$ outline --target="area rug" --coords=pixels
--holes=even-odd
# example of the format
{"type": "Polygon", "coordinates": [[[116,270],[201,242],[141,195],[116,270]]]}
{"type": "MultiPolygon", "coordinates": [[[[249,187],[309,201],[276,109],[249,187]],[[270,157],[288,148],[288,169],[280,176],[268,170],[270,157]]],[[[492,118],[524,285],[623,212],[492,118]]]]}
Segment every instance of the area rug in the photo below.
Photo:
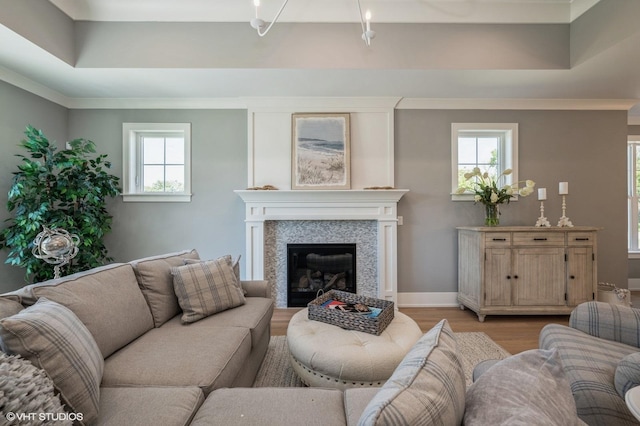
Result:
{"type": "MultiPolygon", "coordinates": [[[[254,382],[254,387],[304,387],[303,383],[293,370],[289,360],[289,353],[285,336],[272,336],[265,358],[254,382]]],[[[461,332],[456,334],[458,349],[461,355],[467,386],[472,383],[472,372],[475,365],[484,360],[491,359],[503,359],[511,355],[492,340],[489,336],[482,332],[461,332]]]]}

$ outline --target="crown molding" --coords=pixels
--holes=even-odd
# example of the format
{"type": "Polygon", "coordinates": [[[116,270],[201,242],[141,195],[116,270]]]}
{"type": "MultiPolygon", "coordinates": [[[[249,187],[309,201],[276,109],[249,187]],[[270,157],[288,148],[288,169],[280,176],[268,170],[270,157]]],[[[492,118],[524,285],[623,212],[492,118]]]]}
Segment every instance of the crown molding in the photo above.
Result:
{"type": "Polygon", "coordinates": [[[396,107],[396,109],[477,109],[496,110],[500,109],[511,110],[628,110],[640,101],[639,99],[516,99],[512,98],[508,99],[492,99],[472,98],[468,99],[460,98],[403,98],[396,107]]]}
{"type": "Polygon", "coordinates": [[[68,108],[71,102],[71,99],[60,93],[30,79],[1,66],[0,67],[0,81],[3,81],[33,94],[62,106],[68,108]]]}
{"type": "Polygon", "coordinates": [[[631,116],[631,114],[628,118],[628,125],[640,125],[640,117],[639,115],[635,115],[631,116]]]}

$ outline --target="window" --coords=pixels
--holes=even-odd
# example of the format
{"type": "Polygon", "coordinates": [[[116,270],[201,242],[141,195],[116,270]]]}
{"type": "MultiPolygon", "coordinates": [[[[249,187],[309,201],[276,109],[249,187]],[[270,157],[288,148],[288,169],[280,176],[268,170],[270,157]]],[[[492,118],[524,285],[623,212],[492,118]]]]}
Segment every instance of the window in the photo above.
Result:
{"type": "Polygon", "coordinates": [[[638,136],[629,136],[628,139],[628,251],[632,253],[634,258],[640,258],[640,246],[639,239],[640,228],[639,224],[640,218],[639,214],[640,190],[640,135],[638,136]]]}
{"type": "Polygon", "coordinates": [[[189,202],[191,197],[190,172],[190,135],[191,131],[189,123],[123,123],[123,170],[124,201],[181,202],[189,202]]]}
{"type": "Polygon", "coordinates": [[[464,174],[472,171],[475,167],[479,167],[481,171],[488,172],[490,176],[497,177],[506,169],[512,169],[512,173],[508,176],[503,176],[498,184],[502,185],[517,182],[517,155],[518,123],[452,123],[451,133],[452,141],[452,177],[451,186],[452,200],[460,201],[465,200],[473,200],[473,193],[456,194],[456,190],[460,187],[467,187],[471,190],[471,183],[464,178],[464,174]]]}

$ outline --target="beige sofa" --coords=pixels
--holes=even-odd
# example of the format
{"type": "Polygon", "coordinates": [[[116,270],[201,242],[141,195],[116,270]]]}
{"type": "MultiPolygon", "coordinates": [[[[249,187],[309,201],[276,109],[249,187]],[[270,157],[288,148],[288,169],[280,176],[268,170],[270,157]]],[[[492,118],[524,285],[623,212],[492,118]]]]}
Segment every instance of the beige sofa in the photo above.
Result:
{"type": "Polygon", "coordinates": [[[220,388],[251,386],[266,352],[270,338],[270,323],[273,312],[273,302],[267,282],[242,282],[245,293],[245,304],[215,314],[190,324],[182,324],[180,317],[181,310],[174,292],[170,267],[182,266],[185,259],[198,259],[198,252],[191,250],[106,266],[54,280],[28,286],[0,297],[0,319],[11,316],[43,297],[69,308],[91,333],[104,359],[104,367],[99,392],[99,415],[95,425],[188,425],[207,396],[214,390],[220,388]]]}

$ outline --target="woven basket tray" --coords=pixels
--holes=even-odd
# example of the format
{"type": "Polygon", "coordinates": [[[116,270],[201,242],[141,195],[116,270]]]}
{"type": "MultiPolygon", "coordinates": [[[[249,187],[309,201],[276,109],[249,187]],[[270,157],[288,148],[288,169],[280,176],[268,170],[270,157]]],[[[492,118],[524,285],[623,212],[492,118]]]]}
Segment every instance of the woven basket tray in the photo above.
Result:
{"type": "Polygon", "coordinates": [[[320,296],[308,303],[308,319],[328,323],[346,329],[360,331],[379,336],[394,318],[394,302],[363,296],[348,292],[333,290],[330,291],[320,296]],[[329,309],[321,305],[329,300],[337,300],[346,303],[361,303],[368,306],[383,309],[376,318],[371,318],[361,314],[341,311],[336,309],[329,309]]]}

